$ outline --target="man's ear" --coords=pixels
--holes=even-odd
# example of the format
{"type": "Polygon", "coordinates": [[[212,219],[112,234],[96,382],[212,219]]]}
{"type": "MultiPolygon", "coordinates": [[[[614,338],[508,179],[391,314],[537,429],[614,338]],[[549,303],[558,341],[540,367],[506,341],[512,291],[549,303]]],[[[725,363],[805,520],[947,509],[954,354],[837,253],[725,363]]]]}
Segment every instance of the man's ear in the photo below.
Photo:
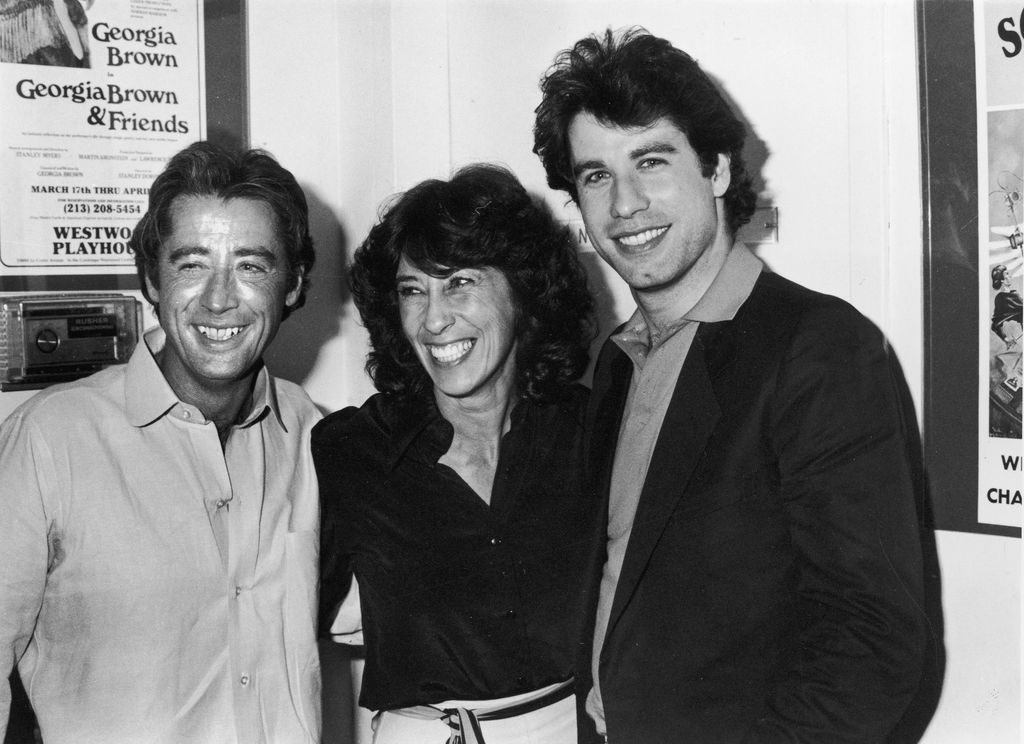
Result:
{"type": "Polygon", "coordinates": [[[145,272],[145,283],[148,295],[152,302],[155,304],[159,302],[159,290],[152,280],[148,271],[145,272]]]}
{"type": "Polygon", "coordinates": [[[717,164],[711,177],[713,192],[716,198],[724,196],[731,182],[731,159],[726,153],[719,153],[717,164]]]}
{"type": "Polygon", "coordinates": [[[287,294],[285,300],[285,307],[290,308],[292,307],[298,302],[304,282],[304,271],[300,270],[296,273],[293,287],[287,294]]]}

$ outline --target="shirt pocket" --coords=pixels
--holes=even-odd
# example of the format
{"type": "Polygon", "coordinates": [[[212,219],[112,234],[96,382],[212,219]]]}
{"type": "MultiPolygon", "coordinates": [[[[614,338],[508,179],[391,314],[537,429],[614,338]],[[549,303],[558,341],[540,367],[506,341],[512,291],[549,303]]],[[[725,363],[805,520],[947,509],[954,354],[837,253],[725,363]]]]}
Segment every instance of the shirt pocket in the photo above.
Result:
{"type": "Polygon", "coordinates": [[[321,699],[321,675],[316,641],[317,587],[319,536],[315,529],[287,533],[285,545],[286,588],[285,593],[285,631],[288,661],[288,682],[295,711],[311,741],[319,741],[321,725],[320,707],[321,699]]]}

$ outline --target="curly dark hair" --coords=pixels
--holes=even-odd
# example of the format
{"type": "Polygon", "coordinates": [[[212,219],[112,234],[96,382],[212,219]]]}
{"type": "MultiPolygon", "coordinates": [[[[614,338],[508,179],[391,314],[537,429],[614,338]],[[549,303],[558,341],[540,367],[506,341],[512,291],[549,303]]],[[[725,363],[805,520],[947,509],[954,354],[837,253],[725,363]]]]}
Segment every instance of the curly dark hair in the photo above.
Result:
{"type": "Polygon", "coordinates": [[[1002,264],[994,266],[991,272],[991,283],[993,289],[999,289],[1005,280],[1007,272],[1007,267],[1002,264]]]}
{"type": "Polygon", "coordinates": [[[356,251],[349,273],[349,285],[372,346],[365,368],[379,391],[417,400],[431,394],[434,386],[402,330],[395,279],[401,257],[433,276],[445,277],[460,269],[487,267],[499,270],[508,281],[518,313],[515,326],[518,345],[516,361],[518,395],[538,401],[553,401],[588,367],[590,342],[594,337],[593,304],[570,230],[558,224],[542,204],[535,202],[511,172],[499,166],[477,163],[459,170],[449,181],[426,180],[386,204],[376,225],[356,251]]]}
{"type": "Polygon", "coordinates": [[[541,80],[542,101],[535,111],[534,152],[541,157],[551,188],[568,192],[574,201],[578,200],[572,167],[568,128],[579,113],[588,113],[604,124],[624,127],[643,127],[665,117],[684,133],[701,162],[703,176],[712,176],[721,152],[730,158],[731,182],[724,199],[729,229],[732,234],[750,219],[757,199],[741,153],[747,130],[725,100],[720,91],[692,57],[641,28],[631,28],[616,36],[610,28],[600,37],[594,34],[577,42],[571,49],[563,50],[541,80]]]}
{"type": "Polygon", "coordinates": [[[129,243],[135,254],[135,262],[143,294],[150,303],[158,306],[148,292],[146,278],[159,288],[158,262],[160,245],[171,232],[174,204],[179,197],[213,196],[225,200],[243,198],[265,203],[276,217],[278,234],[288,259],[291,288],[302,278],[302,287],[296,303],[284,309],[284,317],[303,306],[315,255],[309,225],[307,199],[291,172],[281,166],[271,154],[259,149],[233,151],[207,141],[198,141],[174,155],[152,185],[149,192],[148,209],[135,228],[129,243]]]}

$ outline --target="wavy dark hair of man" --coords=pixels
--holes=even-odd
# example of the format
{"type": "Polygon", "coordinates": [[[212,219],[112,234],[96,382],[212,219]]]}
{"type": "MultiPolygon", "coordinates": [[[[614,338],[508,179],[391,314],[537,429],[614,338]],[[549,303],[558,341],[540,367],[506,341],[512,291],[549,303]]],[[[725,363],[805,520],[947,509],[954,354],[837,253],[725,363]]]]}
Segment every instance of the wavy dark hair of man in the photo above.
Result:
{"type": "Polygon", "coordinates": [[[729,157],[731,180],[724,199],[730,233],[749,221],[756,205],[756,194],[746,170],[742,152],[747,130],[713,82],[691,56],[641,28],[631,28],[617,35],[611,30],[579,40],[572,48],[562,51],[541,80],[542,101],[535,111],[534,152],[541,158],[550,188],[567,192],[575,202],[578,198],[572,167],[568,130],[573,119],[580,113],[589,113],[602,124],[625,128],[649,126],[659,119],[667,119],[684,134],[700,160],[703,176],[710,177],[717,165],[719,152],[729,157]]]}
{"type": "Polygon", "coordinates": [[[307,200],[295,177],[269,153],[260,149],[231,150],[207,141],[197,141],[174,155],[150,187],[148,209],[134,230],[129,245],[133,249],[143,296],[156,307],[146,285],[147,277],[159,288],[159,248],[165,238],[171,234],[175,205],[178,199],[197,197],[214,197],[222,200],[249,199],[265,203],[274,215],[278,236],[287,256],[291,290],[300,277],[304,279],[297,303],[284,309],[284,317],[303,306],[310,283],[310,273],[315,261],[315,253],[310,232],[307,200]]]}

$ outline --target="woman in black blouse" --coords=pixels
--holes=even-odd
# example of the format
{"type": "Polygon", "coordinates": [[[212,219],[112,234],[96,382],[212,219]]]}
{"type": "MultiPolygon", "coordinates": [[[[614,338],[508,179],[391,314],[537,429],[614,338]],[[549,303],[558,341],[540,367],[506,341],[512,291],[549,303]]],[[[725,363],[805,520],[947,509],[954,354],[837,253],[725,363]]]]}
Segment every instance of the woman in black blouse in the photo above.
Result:
{"type": "Polygon", "coordinates": [[[572,680],[581,615],[583,565],[594,557],[599,506],[584,489],[582,432],[587,390],[573,382],[585,371],[592,332],[591,301],[570,234],[534,202],[512,174],[496,166],[476,165],[461,170],[449,181],[424,181],[391,203],[355,255],[349,282],[372,345],[366,368],[379,392],[362,405],[329,415],[312,433],[322,504],[321,630],[327,635],[354,573],[358,583],[366,657],[360,705],[380,712],[374,720],[376,744],[485,741],[489,744],[565,744],[577,741],[572,680]]]}

